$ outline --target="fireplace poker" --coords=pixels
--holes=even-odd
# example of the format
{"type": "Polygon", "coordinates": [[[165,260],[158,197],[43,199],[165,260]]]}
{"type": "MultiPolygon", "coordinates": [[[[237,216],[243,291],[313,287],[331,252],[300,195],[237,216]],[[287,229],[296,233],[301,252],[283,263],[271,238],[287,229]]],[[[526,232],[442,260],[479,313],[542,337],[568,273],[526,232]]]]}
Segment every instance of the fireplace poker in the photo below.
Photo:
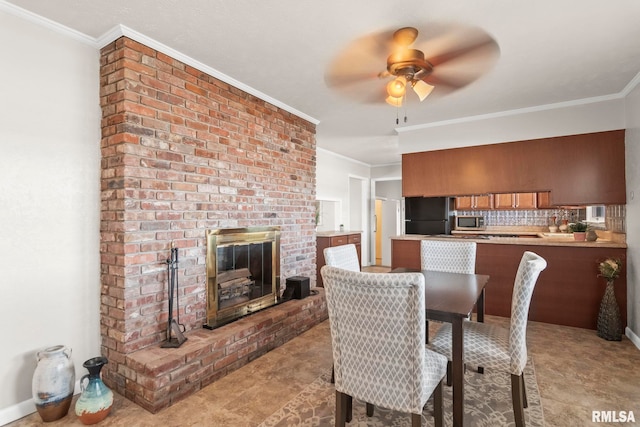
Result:
{"type": "Polygon", "coordinates": [[[169,313],[167,331],[167,338],[161,345],[162,348],[178,348],[188,339],[182,334],[186,330],[185,326],[179,323],[179,296],[177,271],[178,267],[178,249],[174,247],[172,243],[170,258],[166,259],[167,267],[167,278],[169,290],[168,307],[169,313]],[[173,307],[174,293],[176,298],[177,320],[173,318],[173,307]],[[172,338],[172,332],[174,336],[172,338]]]}

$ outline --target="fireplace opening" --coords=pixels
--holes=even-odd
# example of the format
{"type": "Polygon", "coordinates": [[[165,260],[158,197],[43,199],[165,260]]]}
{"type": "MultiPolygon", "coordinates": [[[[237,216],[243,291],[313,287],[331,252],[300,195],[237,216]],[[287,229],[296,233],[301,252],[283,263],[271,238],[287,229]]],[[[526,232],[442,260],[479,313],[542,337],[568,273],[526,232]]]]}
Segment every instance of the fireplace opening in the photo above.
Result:
{"type": "Polygon", "coordinates": [[[280,255],[280,227],[251,227],[252,228],[216,229],[207,231],[207,256],[206,260],[207,278],[207,322],[204,326],[209,329],[213,329],[278,303],[280,286],[280,255]]]}

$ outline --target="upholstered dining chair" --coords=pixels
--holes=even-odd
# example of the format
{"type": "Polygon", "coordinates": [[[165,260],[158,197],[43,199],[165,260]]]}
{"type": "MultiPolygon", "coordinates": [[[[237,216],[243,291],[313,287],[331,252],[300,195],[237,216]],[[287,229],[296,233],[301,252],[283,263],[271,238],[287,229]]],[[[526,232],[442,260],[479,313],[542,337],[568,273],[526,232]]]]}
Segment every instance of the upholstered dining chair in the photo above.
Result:
{"type": "Polygon", "coordinates": [[[475,273],[476,253],[476,242],[468,241],[438,240],[422,240],[420,245],[421,265],[421,270],[426,270],[457,273],[465,273],[470,274],[475,273]]]}
{"type": "MultiPolygon", "coordinates": [[[[476,242],[468,241],[438,240],[421,240],[420,248],[421,264],[421,270],[426,270],[455,273],[471,274],[475,273],[476,267],[476,242]]],[[[426,339],[429,343],[429,323],[427,320],[426,327],[426,339]]]]}
{"type": "MultiPolygon", "coordinates": [[[[539,275],[547,266],[546,260],[533,252],[525,251],[519,264],[514,283],[512,298],[510,324],[508,329],[485,323],[471,322],[464,322],[463,327],[463,363],[493,369],[511,374],[512,398],[514,416],[517,427],[525,426],[524,410],[527,406],[526,395],[523,372],[527,362],[526,332],[530,302],[539,275]]],[[[451,361],[452,332],[450,324],[444,324],[438,331],[430,346],[433,350],[446,356],[451,361]]]]}
{"type": "MultiPolygon", "coordinates": [[[[327,265],[351,271],[361,271],[356,248],[354,244],[347,244],[338,246],[325,248],[323,252],[325,259],[325,265],[327,265]]],[[[331,382],[332,384],[335,380],[334,372],[332,369],[331,382]]]]}
{"type": "Polygon", "coordinates": [[[325,248],[323,252],[325,259],[325,265],[327,265],[352,271],[361,271],[356,248],[354,244],[347,244],[338,246],[325,248]]]}
{"type": "Polygon", "coordinates": [[[374,405],[405,413],[411,413],[412,427],[421,426],[423,409],[430,396],[434,395],[434,414],[436,427],[442,426],[442,381],[446,373],[447,358],[427,349],[425,344],[425,289],[424,276],[420,273],[374,273],[349,271],[325,265],[321,268],[329,316],[335,372],[336,405],[335,426],[344,426],[347,419],[351,419],[351,399],[355,398],[367,402],[367,415],[374,405]]]}

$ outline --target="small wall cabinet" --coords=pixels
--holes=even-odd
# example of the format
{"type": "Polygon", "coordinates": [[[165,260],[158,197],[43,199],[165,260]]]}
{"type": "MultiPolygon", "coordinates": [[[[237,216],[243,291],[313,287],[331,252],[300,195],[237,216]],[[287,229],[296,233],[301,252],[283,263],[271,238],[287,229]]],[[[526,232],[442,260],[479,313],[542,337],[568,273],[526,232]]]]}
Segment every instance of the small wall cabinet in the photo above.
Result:
{"type": "Polygon", "coordinates": [[[494,195],[494,209],[537,209],[537,193],[502,193],[494,195]]]}
{"type": "Polygon", "coordinates": [[[493,208],[493,195],[483,195],[463,196],[455,198],[455,206],[456,210],[485,210],[493,208]]]}
{"type": "Polygon", "coordinates": [[[320,269],[325,265],[324,250],[325,248],[339,246],[349,244],[354,244],[358,255],[358,260],[361,267],[361,233],[345,232],[323,232],[322,234],[318,234],[316,240],[316,248],[317,252],[316,256],[317,276],[316,286],[323,287],[322,276],[321,278],[320,269]]]}

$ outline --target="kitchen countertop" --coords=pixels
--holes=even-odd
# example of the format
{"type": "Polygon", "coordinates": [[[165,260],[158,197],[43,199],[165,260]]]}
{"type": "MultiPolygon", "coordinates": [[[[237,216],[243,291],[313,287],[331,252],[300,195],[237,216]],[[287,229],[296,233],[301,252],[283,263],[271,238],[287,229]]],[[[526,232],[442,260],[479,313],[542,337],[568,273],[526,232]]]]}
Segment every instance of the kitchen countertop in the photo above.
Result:
{"type": "MultiPolygon", "coordinates": [[[[522,237],[510,237],[494,236],[495,232],[489,232],[481,233],[475,232],[459,233],[448,235],[420,235],[408,234],[390,237],[393,240],[421,240],[425,239],[442,240],[458,240],[473,241],[480,244],[497,244],[520,245],[545,246],[582,247],[596,247],[601,248],[605,247],[614,248],[627,248],[626,243],[612,240],[599,238],[595,241],[577,241],[568,237],[537,237],[529,232],[527,233],[522,233],[522,237]],[[490,236],[485,234],[493,234],[490,236]]],[[[519,235],[519,233],[516,232],[507,234],[514,235],[519,235]]]]}
{"type": "Polygon", "coordinates": [[[316,232],[316,237],[333,237],[346,235],[353,234],[360,234],[363,232],[360,230],[347,230],[343,231],[322,231],[316,232]]]}

